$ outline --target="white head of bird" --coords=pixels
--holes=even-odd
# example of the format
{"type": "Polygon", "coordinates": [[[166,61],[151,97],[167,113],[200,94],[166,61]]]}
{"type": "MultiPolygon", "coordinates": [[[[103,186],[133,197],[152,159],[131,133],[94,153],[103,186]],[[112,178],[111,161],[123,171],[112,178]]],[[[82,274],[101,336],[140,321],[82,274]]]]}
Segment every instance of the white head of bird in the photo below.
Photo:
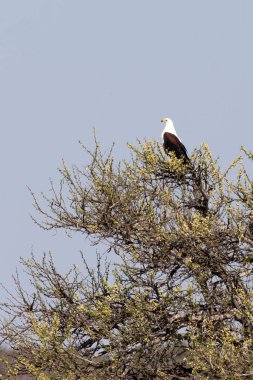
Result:
{"type": "Polygon", "coordinates": [[[162,137],[163,139],[163,135],[166,131],[167,132],[171,133],[179,138],[176,132],[173,121],[171,119],[167,118],[164,118],[160,121],[165,124],[164,129],[162,133],[162,137]]]}

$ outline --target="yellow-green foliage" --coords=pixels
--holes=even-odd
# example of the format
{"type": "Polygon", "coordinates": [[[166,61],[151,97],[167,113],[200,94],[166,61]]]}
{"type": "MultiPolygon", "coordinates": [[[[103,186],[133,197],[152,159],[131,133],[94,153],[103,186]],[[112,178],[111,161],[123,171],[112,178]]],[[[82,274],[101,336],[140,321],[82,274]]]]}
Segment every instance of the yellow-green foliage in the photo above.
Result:
{"type": "Polygon", "coordinates": [[[253,342],[252,337],[241,339],[240,334],[229,327],[223,326],[217,331],[211,322],[203,320],[202,325],[202,336],[197,331],[190,334],[191,340],[190,357],[189,362],[193,368],[193,374],[199,379],[218,379],[229,380],[240,379],[244,377],[252,378],[253,372],[253,359],[252,346],[253,342]]]}
{"type": "MultiPolygon", "coordinates": [[[[6,362],[10,374],[16,374],[22,366],[39,380],[73,379],[124,379],[171,380],[176,378],[213,379],[230,379],[253,378],[252,358],[253,342],[252,268],[253,256],[253,182],[246,170],[241,156],[236,158],[227,169],[222,170],[206,144],[193,151],[190,162],[186,164],[172,154],[168,158],[160,145],[153,141],[146,141],[135,146],[129,145],[131,160],[116,163],[111,152],[103,155],[97,142],[93,153],[84,148],[91,161],[83,168],[69,168],[63,163],[61,187],[58,191],[51,182],[50,196],[43,195],[42,203],[32,193],[38,216],[34,221],[44,229],[63,229],[69,234],[75,231],[89,238],[93,245],[106,243],[107,254],[112,251],[119,257],[111,270],[107,263],[107,255],[98,258],[96,270],[89,268],[84,259],[84,268],[74,268],[65,276],[58,273],[51,258],[44,257],[40,263],[33,257],[23,263],[34,287],[32,294],[28,296],[17,279],[18,296],[4,306],[8,317],[1,332],[3,339],[16,349],[17,355],[12,363],[6,362]]],[[[242,147],[243,153],[252,165],[253,154],[242,147]]]]}

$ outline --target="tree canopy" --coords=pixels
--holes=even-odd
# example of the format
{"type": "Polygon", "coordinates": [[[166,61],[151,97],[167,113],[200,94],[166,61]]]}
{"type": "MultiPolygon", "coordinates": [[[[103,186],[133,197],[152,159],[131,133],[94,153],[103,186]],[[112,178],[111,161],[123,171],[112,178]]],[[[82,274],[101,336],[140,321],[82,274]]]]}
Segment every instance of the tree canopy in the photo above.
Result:
{"type": "Polygon", "coordinates": [[[1,337],[18,353],[10,369],[14,374],[22,366],[39,379],[87,379],[172,380],[189,378],[196,379],[237,379],[253,377],[253,289],[252,285],[253,239],[253,183],[244,166],[244,158],[252,164],[253,154],[242,147],[242,157],[237,157],[227,170],[222,170],[205,144],[193,151],[189,165],[172,155],[168,160],[159,143],[144,141],[135,146],[129,145],[131,159],[117,163],[113,157],[113,150],[103,154],[97,141],[93,152],[83,147],[90,158],[89,164],[82,168],[74,166],[70,168],[64,163],[60,171],[62,178],[59,188],[51,182],[49,195],[39,197],[32,193],[37,213],[33,220],[44,230],[64,229],[68,234],[78,232],[89,238],[92,244],[104,244],[120,258],[120,263],[110,266],[98,255],[97,268],[88,268],[84,257],[84,268],[73,267],[66,276],[58,272],[51,257],[45,256],[40,262],[33,257],[22,262],[34,288],[29,295],[16,277],[17,292],[2,307],[8,317],[3,322],[1,337]]]}

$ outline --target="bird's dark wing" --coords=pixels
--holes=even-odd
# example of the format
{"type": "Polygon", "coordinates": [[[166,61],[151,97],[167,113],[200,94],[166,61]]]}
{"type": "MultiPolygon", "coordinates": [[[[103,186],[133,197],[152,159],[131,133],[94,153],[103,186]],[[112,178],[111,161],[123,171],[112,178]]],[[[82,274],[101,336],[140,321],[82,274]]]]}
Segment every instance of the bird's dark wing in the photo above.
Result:
{"type": "Polygon", "coordinates": [[[178,138],[178,137],[171,133],[167,132],[166,131],[163,135],[164,140],[164,144],[163,144],[165,152],[168,156],[169,151],[173,151],[178,159],[182,157],[186,160],[188,161],[189,159],[187,152],[187,150],[185,147],[178,138]]]}

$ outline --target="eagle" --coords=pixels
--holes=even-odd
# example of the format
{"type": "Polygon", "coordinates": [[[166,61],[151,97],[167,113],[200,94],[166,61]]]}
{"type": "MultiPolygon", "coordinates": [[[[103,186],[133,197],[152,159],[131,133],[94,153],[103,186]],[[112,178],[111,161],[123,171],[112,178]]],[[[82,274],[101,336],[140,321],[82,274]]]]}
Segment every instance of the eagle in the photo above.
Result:
{"type": "Polygon", "coordinates": [[[188,158],[187,150],[177,135],[174,125],[172,120],[168,118],[164,118],[160,121],[165,124],[165,125],[164,129],[162,133],[163,143],[164,150],[167,156],[170,152],[174,152],[177,158],[183,158],[185,164],[189,161],[189,156],[188,158]]]}

